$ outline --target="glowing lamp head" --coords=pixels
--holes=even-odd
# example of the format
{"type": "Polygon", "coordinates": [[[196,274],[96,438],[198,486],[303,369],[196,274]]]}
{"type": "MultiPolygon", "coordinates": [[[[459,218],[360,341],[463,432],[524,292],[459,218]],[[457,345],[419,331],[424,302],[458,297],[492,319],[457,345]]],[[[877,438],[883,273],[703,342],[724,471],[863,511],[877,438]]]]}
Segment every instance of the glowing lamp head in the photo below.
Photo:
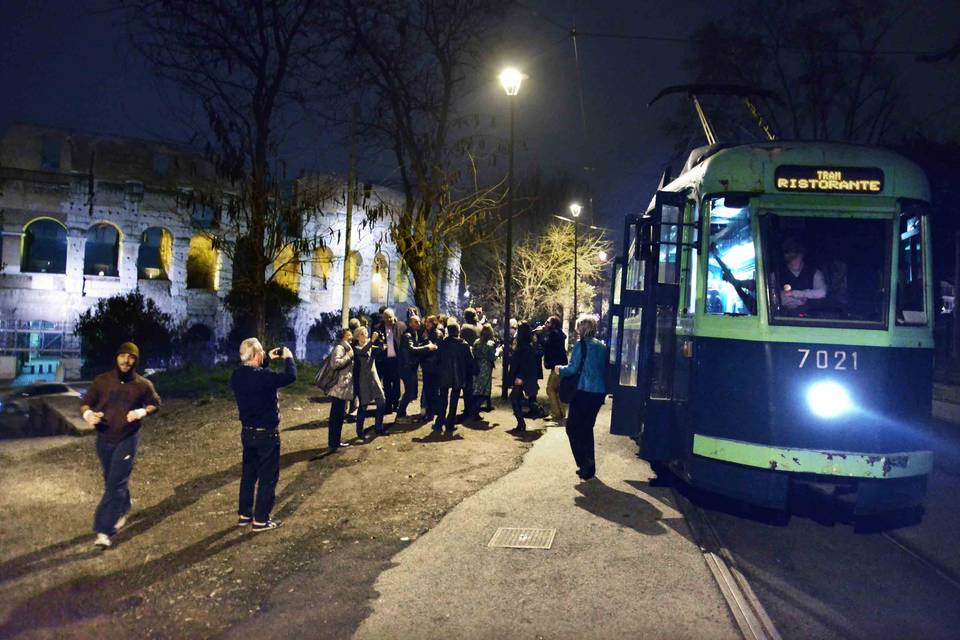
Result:
{"type": "Polygon", "coordinates": [[[605,262],[607,260],[608,256],[607,252],[602,250],[598,252],[598,257],[601,262],[605,262]]]}
{"type": "Polygon", "coordinates": [[[836,382],[820,382],[812,385],[809,389],[807,395],[807,402],[810,409],[814,414],[821,418],[830,419],[836,418],[852,410],[853,404],[849,394],[845,388],[836,382]]]}
{"type": "Polygon", "coordinates": [[[569,207],[571,213],[575,218],[579,216],[582,210],[582,206],[578,203],[572,203],[569,207]]]}
{"type": "Polygon", "coordinates": [[[527,76],[517,69],[509,66],[500,73],[499,79],[505,91],[508,96],[516,96],[519,92],[522,82],[527,76]]]}

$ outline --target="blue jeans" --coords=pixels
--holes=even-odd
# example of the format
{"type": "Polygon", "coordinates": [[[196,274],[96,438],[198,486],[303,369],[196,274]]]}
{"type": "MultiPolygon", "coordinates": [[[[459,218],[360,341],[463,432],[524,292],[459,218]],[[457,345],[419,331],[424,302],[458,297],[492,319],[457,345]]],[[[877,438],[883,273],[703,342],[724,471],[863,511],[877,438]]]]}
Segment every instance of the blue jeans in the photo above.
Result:
{"type": "Polygon", "coordinates": [[[139,433],[135,433],[118,443],[112,443],[97,435],[96,450],[102,467],[104,482],[104,494],[96,510],[94,518],[94,532],[112,535],[116,532],[115,523],[130,510],[131,502],[128,485],[134,464],[139,441],[139,433]]]}
{"type": "Polygon", "coordinates": [[[258,430],[244,427],[241,433],[241,440],[243,448],[242,472],[239,495],[238,514],[242,516],[252,516],[257,523],[264,523],[268,521],[275,501],[275,490],[279,477],[280,453],[280,436],[275,428],[270,428],[258,430]],[[254,505],[254,491],[256,487],[256,502],[254,505]]]}
{"type": "MultiPolygon", "coordinates": [[[[385,431],[383,424],[385,408],[385,402],[377,398],[375,401],[376,410],[375,415],[375,432],[382,435],[385,431]]],[[[363,439],[364,424],[368,411],[368,403],[361,401],[358,411],[356,425],[357,433],[357,437],[363,439]]]]}

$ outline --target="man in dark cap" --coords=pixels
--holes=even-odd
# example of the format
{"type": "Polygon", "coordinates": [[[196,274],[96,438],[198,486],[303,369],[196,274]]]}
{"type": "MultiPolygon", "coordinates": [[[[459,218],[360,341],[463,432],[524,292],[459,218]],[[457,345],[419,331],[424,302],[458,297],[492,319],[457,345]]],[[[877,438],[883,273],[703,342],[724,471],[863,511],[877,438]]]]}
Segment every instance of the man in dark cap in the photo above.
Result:
{"type": "Polygon", "coordinates": [[[141,354],[133,342],[124,342],[117,350],[114,370],[98,375],[81,401],[80,409],[84,420],[97,430],[96,450],[102,466],[105,487],[103,496],[96,510],[94,520],[95,546],[103,550],[111,546],[111,538],[125,523],[131,504],[128,484],[133,467],[139,440],[139,430],[144,417],[157,411],[161,403],[152,383],[135,372],[135,368],[141,354]]]}

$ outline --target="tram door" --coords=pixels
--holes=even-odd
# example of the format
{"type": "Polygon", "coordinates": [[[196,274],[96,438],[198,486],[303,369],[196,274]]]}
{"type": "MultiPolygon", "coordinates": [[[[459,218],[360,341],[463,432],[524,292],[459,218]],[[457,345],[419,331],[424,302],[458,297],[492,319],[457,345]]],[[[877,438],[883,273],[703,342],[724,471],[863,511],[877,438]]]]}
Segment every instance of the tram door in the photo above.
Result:
{"type": "Polygon", "coordinates": [[[610,388],[613,398],[611,432],[639,438],[641,445],[641,456],[647,459],[659,459],[667,454],[669,433],[673,428],[673,391],[677,310],[679,295],[680,263],[685,193],[657,192],[654,208],[645,215],[628,221],[627,237],[632,237],[631,247],[615,266],[614,285],[619,284],[619,293],[614,289],[609,317],[611,344],[610,388]]]}

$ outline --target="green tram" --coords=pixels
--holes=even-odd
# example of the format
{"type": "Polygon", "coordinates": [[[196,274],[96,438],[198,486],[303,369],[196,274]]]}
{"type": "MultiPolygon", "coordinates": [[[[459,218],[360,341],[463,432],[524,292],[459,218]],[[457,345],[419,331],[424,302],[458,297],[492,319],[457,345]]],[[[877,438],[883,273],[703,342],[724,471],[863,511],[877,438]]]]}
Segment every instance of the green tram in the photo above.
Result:
{"type": "Polygon", "coordinates": [[[690,484],[758,506],[786,511],[791,494],[805,485],[852,505],[854,516],[922,506],[933,458],[923,427],[931,407],[934,317],[928,217],[930,193],[927,177],[916,165],[891,151],[863,146],[810,142],[769,142],[734,146],[713,145],[693,151],[681,175],[658,190],[647,212],[626,219],[624,253],[616,259],[608,324],[613,433],[635,437],[642,457],[659,471],[668,468],[690,484]]]}

